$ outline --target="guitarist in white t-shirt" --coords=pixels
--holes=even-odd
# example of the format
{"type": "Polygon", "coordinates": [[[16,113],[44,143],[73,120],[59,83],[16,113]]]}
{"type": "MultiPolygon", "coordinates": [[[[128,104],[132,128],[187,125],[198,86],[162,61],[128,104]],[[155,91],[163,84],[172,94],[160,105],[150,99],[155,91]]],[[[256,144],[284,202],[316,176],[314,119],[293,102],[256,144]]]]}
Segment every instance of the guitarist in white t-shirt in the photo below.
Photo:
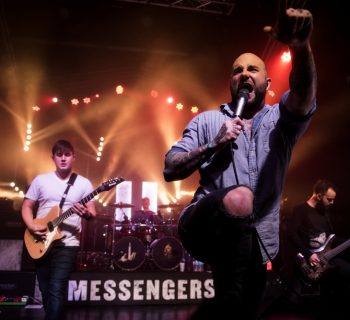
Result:
{"type": "Polygon", "coordinates": [[[332,290],[338,291],[342,289],[348,290],[346,294],[350,294],[350,241],[345,242],[334,234],[334,230],[330,218],[330,208],[334,204],[337,192],[334,184],[327,180],[323,179],[319,179],[314,185],[312,194],[308,200],[294,208],[292,216],[292,227],[290,231],[291,238],[298,252],[297,259],[298,264],[304,278],[308,283],[319,282],[325,288],[329,288],[329,283],[332,287],[332,290]],[[341,251],[336,249],[342,248],[341,251]]]}
{"type": "MultiPolygon", "coordinates": [[[[56,168],[54,171],[36,176],[32,182],[26,194],[22,207],[22,218],[27,227],[27,234],[34,238],[33,244],[43,242],[51,244],[48,248],[44,248],[43,256],[34,260],[40,289],[42,296],[46,320],[61,319],[65,298],[66,288],[70,274],[74,269],[79,248],[79,236],[81,229],[81,216],[88,219],[97,215],[93,200],[84,204],[78,203],[93,190],[91,182],[86,178],[78,175],[67,191],[67,184],[73,172],[72,167],[75,160],[74,148],[69,141],[59,140],[52,146],[52,158],[56,168]],[[59,213],[70,209],[73,213],[58,226],[62,237],[50,243],[49,237],[56,230],[50,230],[50,224],[44,223],[46,218],[51,215],[59,216],[59,213]],[[62,206],[62,197],[66,192],[66,197],[62,206]],[[34,211],[38,204],[38,210],[35,217],[34,211]]],[[[25,244],[30,246],[30,242],[25,244]]]]}

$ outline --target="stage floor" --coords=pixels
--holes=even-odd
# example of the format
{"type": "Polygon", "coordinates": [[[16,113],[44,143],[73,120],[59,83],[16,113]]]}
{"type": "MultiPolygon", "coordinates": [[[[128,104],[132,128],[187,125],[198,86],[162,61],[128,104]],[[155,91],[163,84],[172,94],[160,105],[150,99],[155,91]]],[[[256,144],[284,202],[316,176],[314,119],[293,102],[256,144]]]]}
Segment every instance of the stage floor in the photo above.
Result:
{"type": "MultiPolygon", "coordinates": [[[[203,309],[203,305],[198,304],[172,305],[138,306],[67,306],[65,314],[61,320],[155,320],[200,320],[213,319],[205,316],[206,313],[200,312],[201,308],[203,309]]],[[[302,307],[297,307],[293,310],[281,309],[281,306],[275,306],[266,311],[261,320],[306,320],[329,319],[349,319],[349,314],[344,312],[336,314],[336,310],[326,312],[322,312],[322,306],[319,305],[316,313],[315,307],[309,306],[309,309],[302,307]]],[[[0,307],[0,320],[16,320],[20,319],[31,320],[40,320],[44,319],[44,313],[43,309],[32,309],[27,307],[9,306],[0,307]]],[[[234,316],[226,318],[229,319],[236,319],[234,316]]],[[[221,318],[216,320],[223,320],[221,318]]]]}

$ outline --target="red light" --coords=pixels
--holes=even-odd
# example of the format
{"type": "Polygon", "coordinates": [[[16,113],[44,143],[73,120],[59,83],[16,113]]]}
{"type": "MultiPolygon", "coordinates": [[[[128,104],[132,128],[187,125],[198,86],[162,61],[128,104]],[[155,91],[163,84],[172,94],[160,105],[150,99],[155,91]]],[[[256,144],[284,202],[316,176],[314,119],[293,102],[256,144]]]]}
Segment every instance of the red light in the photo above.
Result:
{"type": "Polygon", "coordinates": [[[159,92],[155,90],[151,90],[150,94],[152,98],[157,98],[159,96],[159,92]]]}
{"type": "Polygon", "coordinates": [[[268,271],[272,270],[272,263],[269,261],[266,265],[266,270],[268,271]]]}

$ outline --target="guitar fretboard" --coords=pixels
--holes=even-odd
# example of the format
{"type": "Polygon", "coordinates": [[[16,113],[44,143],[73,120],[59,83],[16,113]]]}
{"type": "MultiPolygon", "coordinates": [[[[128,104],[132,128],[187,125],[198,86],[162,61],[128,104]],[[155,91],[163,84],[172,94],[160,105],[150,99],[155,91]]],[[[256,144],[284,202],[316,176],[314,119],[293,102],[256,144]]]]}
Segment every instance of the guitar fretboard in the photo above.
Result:
{"type": "MultiPolygon", "coordinates": [[[[66,219],[74,213],[73,208],[71,208],[69,209],[57,217],[57,218],[52,221],[53,227],[55,227],[59,225],[66,219]]],[[[98,189],[95,190],[87,196],[80,200],[79,203],[84,205],[92,199],[99,193],[98,189]]]]}
{"type": "MultiPolygon", "coordinates": [[[[104,183],[88,195],[78,202],[83,205],[84,205],[92,199],[98,194],[102,192],[110,189],[114,186],[124,181],[125,179],[121,177],[113,179],[111,179],[104,183]]],[[[53,227],[55,227],[59,225],[66,219],[74,213],[73,208],[71,208],[66,211],[50,222],[51,223],[53,227]]]]}
{"type": "Polygon", "coordinates": [[[331,250],[326,253],[325,254],[326,259],[330,260],[331,259],[337,255],[350,246],[350,239],[348,239],[348,240],[344,242],[338,246],[331,250]]]}

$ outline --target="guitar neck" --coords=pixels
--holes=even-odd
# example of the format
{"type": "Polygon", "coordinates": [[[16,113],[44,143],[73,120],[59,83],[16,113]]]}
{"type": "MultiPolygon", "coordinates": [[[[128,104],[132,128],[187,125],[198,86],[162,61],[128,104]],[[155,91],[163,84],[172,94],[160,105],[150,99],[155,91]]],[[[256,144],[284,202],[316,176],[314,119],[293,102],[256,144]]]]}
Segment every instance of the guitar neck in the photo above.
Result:
{"type": "MultiPolygon", "coordinates": [[[[52,222],[53,227],[55,227],[59,225],[66,219],[74,213],[73,208],[71,208],[69,209],[60,215],[55,219],[52,222]]],[[[92,199],[99,193],[98,189],[95,190],[87,196],[83,198],[83,199],[78,202],[83,205],[84,205],[92,199]]]]}
{"type": "Polygon", "coordinates": [[[333,249],[332,249],[326,253],[325,254],[326,259],[329,260],[336,256],[337,255],[350,246],[350,239],[348,239],[348,240],[344,242],[338,246],[333,249]]]}

